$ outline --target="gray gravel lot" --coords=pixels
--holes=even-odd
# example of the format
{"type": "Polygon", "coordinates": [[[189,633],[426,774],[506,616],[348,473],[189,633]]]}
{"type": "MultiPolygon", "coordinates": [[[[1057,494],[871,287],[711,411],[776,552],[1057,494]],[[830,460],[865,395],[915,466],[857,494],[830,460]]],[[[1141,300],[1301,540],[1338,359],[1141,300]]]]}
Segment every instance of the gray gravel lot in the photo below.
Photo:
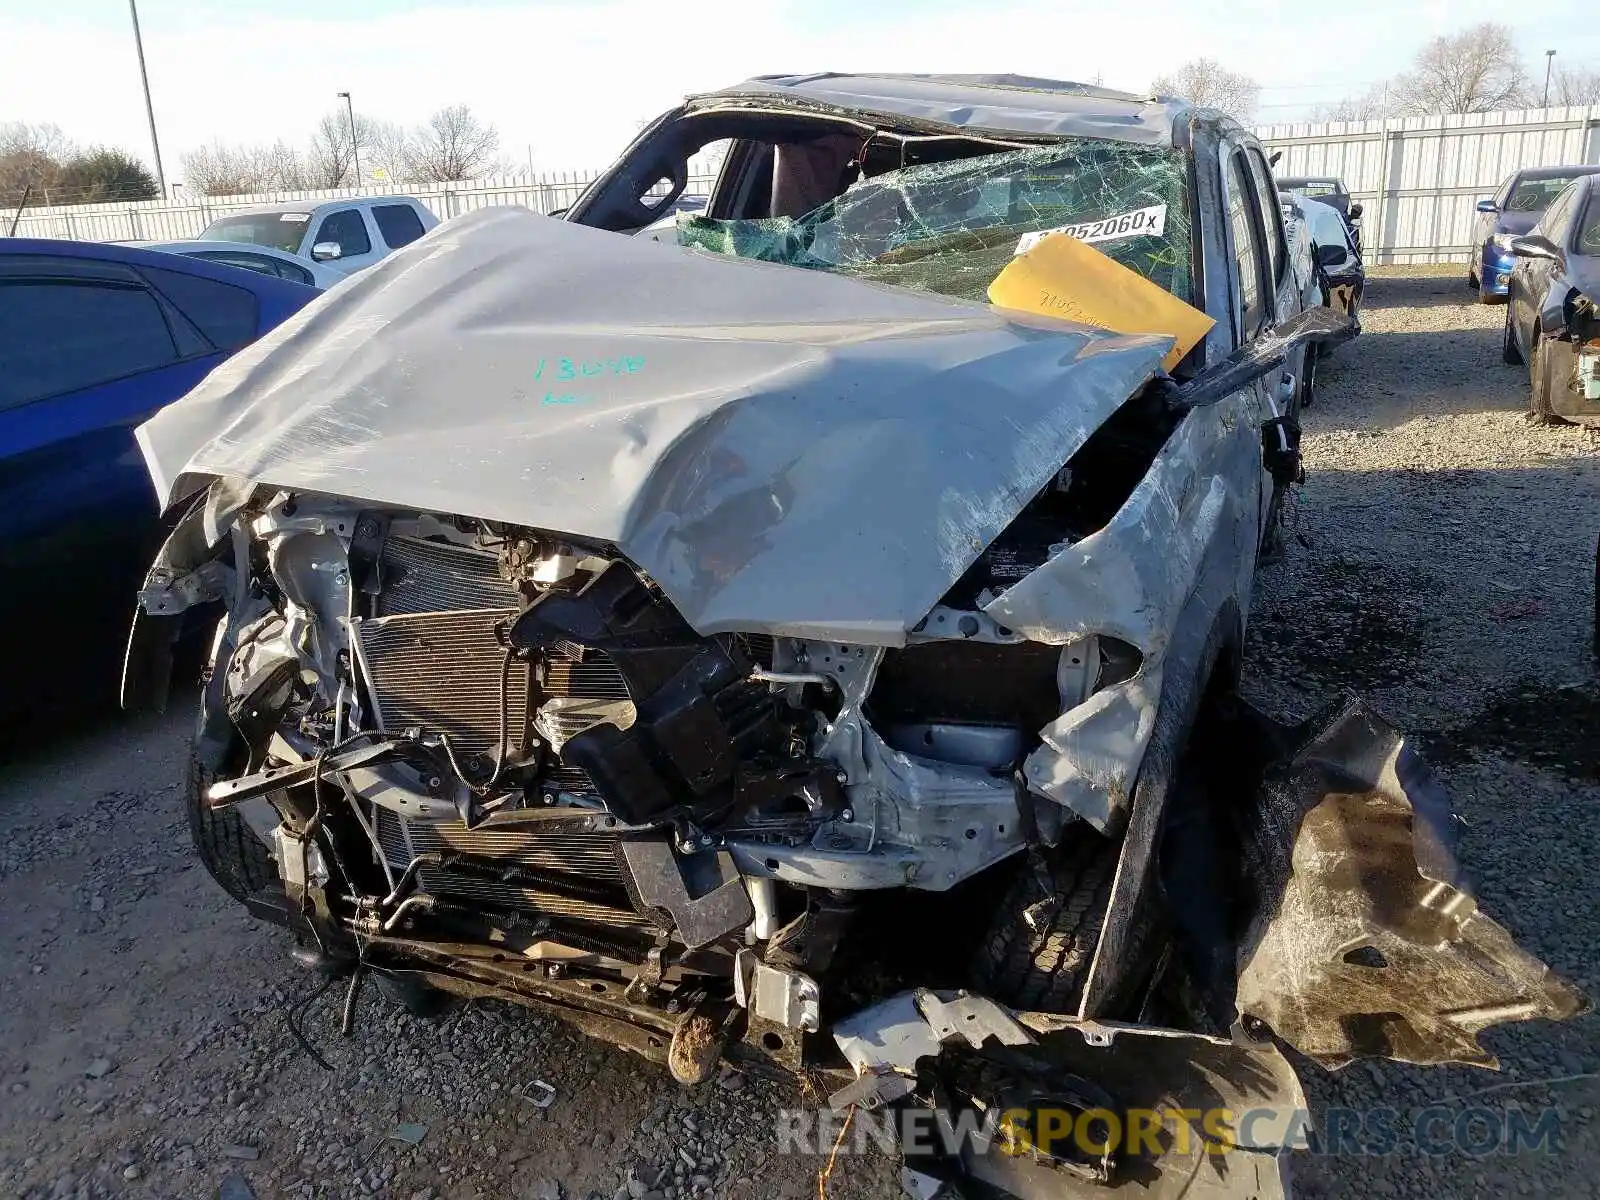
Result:
{"type": "MultiPolygon", "coordinates": [[[[1397,724],[1419,735],[1464,817],[1461,854],[1478,881],[1481,904],[1531,950],[1593,997],[1600,993],[1600,901],[1594,865],[1600,857],[1600,688],[1590,648],[1596,539],[1600,537],[1600,436],[1579,427],[1542,428],[1526,423],[1527,371],[1500,365],[1501,308],[1476,306],[1458,277],[1387,278],[1372,283],[1364,337],[1325,362],[1306,425],[1307,480],[1295,516],[1301,544],[1262,576],[1256,599],[1247,685],[1254,698],[1279,715],[1303,715],[1341,686],[1367,693],[1397,724]]],[[[1427,1125],[1424,1135],[1443,1140],[1460,1119],[1470,1147],[1490,1142],[1465,1113],[1480,1106],[1502,1131],[1519,1105],[1530,1127],[1546,1107],[1559,1109],[1561,1153],[1303,1156],[1296,1164],[1297,1185],[1306,1196],[1600,1196],[1600,1017],[1590,1014],[1571,1022],[1514,1025],[1487,1032],[1482,1039],[1503,1061],[1500,1077],[1477,1069],[1363,1064],[1333,1075],[1303,1066],[1308,1095],[1327,1130],[1326,1109],[1388,1109],[1404,1143],[1418,1111],[1439,1103],[1444,1122],[1427,1125]]]]}
{"type": "MultiPolygon", "coordinates": [[[[0,1197],[413,1197],[640,1198],[816,1196],[817,1160],[774,1154],[775,1110],[803,1102],[795,1091],[732,1075],[686,1093],[657,1069],[506,1006],[469,1005],[436,1022],[401,1016],[368,989],[351,1040],[336,1036],[341,987],[309,1004],[304,1027],[334,1070],[324,1073],[288,1036],[281,1010],[307,993],[308,980],[288,963],[283,934],[250,921],[191,860],[178,794],[185,717],[178,715],[84,732],[0,769],[0,1197]],[[555,1103],[540,1110],[521,1091],[534,1078],[555,1086],[555,1103]]],[[[1303,715],[1341,687],[1356,687],[1423,740],[1465,817],[1462,850],[1486,907],[1526,945],[1592,995],[1600,993],[1597,798],[1600,793],[1600,687],[1589,651],[1594,545],[1600,533],[1600,439],[1585,430],[1525,424],[1526,374],[1499,364],[1500,309],[1478,308],[1455,277],[1375,280],[1364,337],[1323,365],[1318,404],[1307,414],[1308,481],[1293,514],[1297,535],[1285,560],[1261,576],[1247,688],[1280,715],[1303,715]]],[[[1387,1156],[1353,1153],[1372,1139],[1370,1122],[1336,1155],[1299,1155],[1295,1175],[1305,1196],[1600,1196],[1600,1017],[1511,1027],[1486,1034],[1505,1072],[1361,1065],[1334,1076],[1303,1066],[1308,1093],[1324,1127],[1356,1128],[1339,1110],[1391,1109],[1403,1148],[1387,1156]],[[1501,1126],[1519,1105],[1529,1126],[1552,1107],[1562,1135],[1559,1152],[1421,1155],[1406,1147],[1414,1111],[1440,1104],[1439,1135],[1470,1110],[1501,1126]]],[[[834,1177],[830,1197],[897,1196],[894,1162],[850,1157],[834,1177]]]]}

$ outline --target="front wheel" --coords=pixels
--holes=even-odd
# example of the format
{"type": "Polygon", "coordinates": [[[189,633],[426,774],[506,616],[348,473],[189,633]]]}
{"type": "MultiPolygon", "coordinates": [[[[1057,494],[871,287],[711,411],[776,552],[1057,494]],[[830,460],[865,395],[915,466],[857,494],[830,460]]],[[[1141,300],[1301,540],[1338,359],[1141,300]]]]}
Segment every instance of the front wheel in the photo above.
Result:
{"type": "Polygon", "coordinates": [[[1508,365],[1521,365],[1524,360],[1515,335],[1515,326],[1513,318],[1513,307],[1508,304],[1504,329],[1502,352],[1502,361],[1508,365]]]}
{"type": "Polygon", "coordinates": [[[1541,337],[1534,343],[1530,374],[1531,378],[1530,419],[1541,425],[1559,425],[1567,423],[1554,412],[1552,402],[1553,394],[1556,383],[1553,359],[1547,347],[1547,340],[1541,337]]]}
{"type": "Polygon", "coordinates": [[[1067,829],[1060,844],[1046,853],[1054,904],[1048,918],[1032,928],[1023,914],[1045,898],[1036,875],[1021,862],[980,946],[975,965],[976,985],[982,993],[1023,1009],[1053,1012],[1076,1011],[1106,916],[1120,845],[1080,823],[1067,829]]]}
{"type": "Polygon", "coordinates": [[[278,880],[279,874],[266,845],[244,821],[236,806],[214,810],[205,802],[205,791],[214,778],[201,764],[196,756],[191,754],[188,768],[185,804],[193,844],[203,865],[228,894],[240,902],[278,880]]]}
{"type": "Polygon", "coordinates": [[[1307,348],[1297,400],[1298,409],[1303,410],[1311,406],[1315,397],[1315,382],[1318,360],[1324,356],[1325,345],[1319,343],[1307,348]]]}

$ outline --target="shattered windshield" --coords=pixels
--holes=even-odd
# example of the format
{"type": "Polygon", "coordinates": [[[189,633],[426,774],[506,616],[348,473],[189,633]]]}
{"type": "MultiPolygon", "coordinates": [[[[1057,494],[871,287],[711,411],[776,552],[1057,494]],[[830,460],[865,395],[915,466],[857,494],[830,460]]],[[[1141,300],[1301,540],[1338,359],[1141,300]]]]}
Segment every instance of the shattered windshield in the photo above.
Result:
{"type": "Polygon", "coordinates": [[[720,253],[833,272],[980,302],[998,273],[1046,232],[1060,230],[1084,241],[1183,300],[1190,300],[1190,229],[1184,156],[1180,151],[1094,139],[1074,139],[1051,145],[899,169],[856,182],[841,195],[800,217],[721,220],[686,214],[678,218],[678,243],[720,253]]]}

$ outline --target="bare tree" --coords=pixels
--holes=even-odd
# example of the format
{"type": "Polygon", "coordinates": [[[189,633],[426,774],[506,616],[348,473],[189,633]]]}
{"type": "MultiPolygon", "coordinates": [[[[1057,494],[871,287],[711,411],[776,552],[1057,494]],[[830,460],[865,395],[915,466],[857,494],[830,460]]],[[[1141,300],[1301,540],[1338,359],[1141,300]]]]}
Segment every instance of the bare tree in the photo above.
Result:
{"type": "Polygon", "coordinates": [[[42,204],[51,203],[50,191],[59,189],[59,180],[64,164],[76,154],[76,147],[55,124],[0,123],[0,204],[9,207],[19,203],[28,187],[33,187],[32,203],[42,204]]]}
{"type": "Polygon", "coordinates": [[[1387,85],[1381,85],[1362,94],[1344,98],[1330,105],[1320,106],[1314,111],[1312,119],[1316,121],[1355,121],[1378,120],[1395,115],[1395,105],[1387,85]]]}
{"type": "Polygon", "coordinates": [[[1155,79],[1150,87],[1155,94],[1179,97],[1197,106],[1219,109],[1243,123],[1253,116],[1259,101],[1260,85],[1248,76],[1228,70],[1214,60],[1202,57],[1185,63],[1174,73],[1155,79]]]}
{"type": "Polygon", "coordinates": [[[282,190],[305,190],[312,186],[310,173],[305,154],[280,139],[269,147],[260,147],[254,151],[262,165],[262,173],[271,180],[271,187],[282,190]]]}
{"type": "Polygon", "coordinates": [[[208,195],[240,195],[270,190],[276,182],[276,164],[273,157],[273,148],[239,146],[231,147],[215,143],[185,153],[180,159],[187,187],[208,195]]]}
{"type": "Polygon", "coordinates": [[[1556,68],[1551,81],[1550,98],[1552,105],[1587,105],[1600,103],[1600,71],[1586,67],[1563,68],[1556,68]]]}
{"type": "Polygon", "coordinates": [[[381,172],[380,177],[392,183],[412,182],[417,173],[413,165],[414,148],[412,134],[396,122],[374,122],[369,143],[363,150],[363,162],[368,165],[368,175],[381,172]]]}
{"type": "Polygon", "coordinates": [[[411,164],[419,178],[430,181],[455,181],[482,177],[496,165],[499,136],[495,127],[482,121],[465,105],[458,104],[439,109],[416,131],[412,141],[411,164]]]}
{"type": "Polygon", "coordinates": [[[374,122],[369,118],[359,115],[355,117],[353,142],[350,116],[345,108],[338,108],[325,115],[318,123],[307,162],[307,167],[312,187],[325,188],[359,185],[354,170],[357,153],[367,151],[371,143],[374,122]]]}
{"type": "Polygon", "coordinates": [[[50,123],[31,124],[24,122],[0,122],[0,154],[24,151],[35,153],[60,161],[67,159],[76,153],[77,148],[58,126],[50,123]]]}
{"type": "Polygon", "coordinates": [[[1528,77],[1509,27],[1485,22],[1456,34],[1437,37],[1418,53],[1412,71],[1401,76],[1393,85],[1398,111],[1410,115],[1447,114],[1496,111],[1528,103],[1528,77]]]}

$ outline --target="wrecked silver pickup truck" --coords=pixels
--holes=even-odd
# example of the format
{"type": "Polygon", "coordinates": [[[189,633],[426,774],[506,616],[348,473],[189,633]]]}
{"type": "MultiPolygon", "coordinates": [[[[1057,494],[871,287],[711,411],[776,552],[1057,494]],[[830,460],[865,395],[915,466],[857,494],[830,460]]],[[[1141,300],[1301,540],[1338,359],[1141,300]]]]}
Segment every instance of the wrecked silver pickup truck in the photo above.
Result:
{"type": "Polygon", "coordinates": [[[1254,569],[1297,468],[1297,365],[1313,342],[1347,335],[1343,317],[1298,310],[1269,169],[1252,137],[1214,113],[1072,85],[1018,78],[769,78],[693,100],[654,123],[562,221],[502,208],[451,221],[311,306],[139,431],[162,503],[188,506],[142,589],[124,686],[130,706],[162,696],[171,643],[186,621],[224,608],[203,698],[188,809],[201,858],[235,898],[293,931],[301,957],[424,1005],[441,992],[513,998],[703,1081],[723,1058],[830,1079],[838,1106],[1016,1114],[1005,1155],[965,1147],[913,1161],[918,1180],[968,1174],[1021,1197],[1161,1191],[1262,1196],[1283,1190],[1283,1122],[1256,1123],[1223,1158],[1170,1138],[1152,1147],[1049,1137],[1042,1114],[1295,1110],[1303,1101],[1273,1034],[1327,1066],[1374,1054],[1425,1062],[1490,1062],[1473,1035],[1496,1021],[1571,1014],[1583,1000],[1477,911],[1451,851],[1450,807],[1403,739],[1353,700],[1293,730],[1266,721],[1234,696],[1254,569]],[[1111,332],[984,304],[985,287],[1030,243],[1063,227],[1216,321],[1169,372],[1172,337],[1111,332]],[[685,187],[688,157],[718,139],[731,147],[706,211],[677,217],[674,238],[641,238],[685,187]]]}

